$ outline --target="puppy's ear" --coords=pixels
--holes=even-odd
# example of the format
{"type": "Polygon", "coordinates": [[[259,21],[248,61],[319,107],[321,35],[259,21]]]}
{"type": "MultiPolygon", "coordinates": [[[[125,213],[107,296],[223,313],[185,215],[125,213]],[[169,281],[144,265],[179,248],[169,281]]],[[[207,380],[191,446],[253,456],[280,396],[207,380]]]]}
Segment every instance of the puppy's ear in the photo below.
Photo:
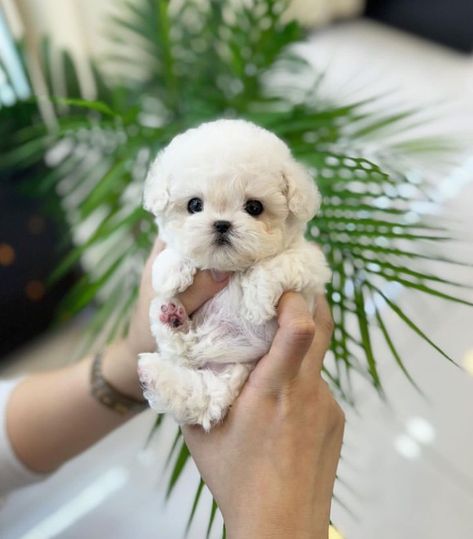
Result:
{"type": "Polygon", "coordinates": [[[164,211],[169,201],[169,192],[168,187],[169,181],[166,174],[163,174],[160,170],[160,157],[159,155],[152,164],[145,181],[143,197],[143,202],[144,208],[152,213],[156,216],[164,211]]]}
{"type": "Polygon", "coordinates": [[[299,220],[306,223],[309,220],[316,214],[320,207],[321,201],[320,193],[312,177],[307,169],[295,161],[292,161],[286,165],[283,173],[286,183],[288,206],[290,212],[299,220]]]}

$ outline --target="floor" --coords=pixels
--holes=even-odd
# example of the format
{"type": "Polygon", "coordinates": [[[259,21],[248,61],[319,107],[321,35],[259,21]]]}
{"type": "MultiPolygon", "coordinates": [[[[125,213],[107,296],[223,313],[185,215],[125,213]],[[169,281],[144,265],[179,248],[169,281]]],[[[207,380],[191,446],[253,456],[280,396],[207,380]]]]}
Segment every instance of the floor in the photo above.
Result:
{"type": "MultiPolygon", "coordinates": [[[[347,427],[332,519],[347,539],[436,539],[473,537],[473,331],[473,311],[467,307],[401,292],[398,299],[424,330],[451,354],[464,370],[448,363],[394,318],[388,318],[389,325],[414,377],[424,392],[424,397],[412,388],[394,363],[387,357],[381,368],[388,400],[384,404],[361,383],[357,389],[357,408],[347,411],[347,427]]],[[[55,537],[68,539],[131,538],[129,537],[171,539],[182,537],[198,479],[193,465],[188,465],[171,498],[165,503],[166,471],[162,469],[176,429],[168,420],[146,449],[144,444],[153,419],[151,413],[145,413],[69,464],[43,484],[30,487],[11,496],[0,509],[0,538],[5,539],[45,539],[55,537]]],[[[467,133],[473,123],[473,59],[368,21],[359,21],[335,26],[316,34],[303,50],[318,67],[329,67],[325,83],[328,92],[338,91],[343,96],[376,91],[398,90],[407,103],[448,103],[446,116],[438,122],[442,130],[461,134],[468,143],[467,133]]],[[[473,231],[473,162],[466,154],[464,160],[437,181],[438,200],[442,201],[441,213],[453,218],[459,233],[464,235],[473,231]]],[[[58,364],[81,336],[80,321],[18,353],[3,369],[2,376],[11,376],[35,368],[58,364]]],[[[188,537],[198,539],[204,537],[210,509],[210,496],[205,492],[205,503],[199,506],[188,537]]],[[[452,252],[473,261],[472,241],[451,245],[452,252]]],[[[456,271],[457,278],[471,283],[473,275],[471,267],[456,271]]],[[[211,537],[221,537],[221,520],[218,516],[211,537]]]]}

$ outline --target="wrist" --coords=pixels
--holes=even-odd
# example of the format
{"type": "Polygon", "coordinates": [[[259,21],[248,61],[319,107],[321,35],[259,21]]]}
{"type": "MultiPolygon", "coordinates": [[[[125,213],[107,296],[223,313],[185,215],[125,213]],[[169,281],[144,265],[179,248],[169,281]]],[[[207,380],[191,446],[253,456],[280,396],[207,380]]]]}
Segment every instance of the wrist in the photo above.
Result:
{"type": "Polygon", "coordinates": [[[303,526],[298,523],[294,525],[286,522],[248,522],[238,526],[226,526],[228,539],[286,539],[289,537],[293,539],[327,539],[328,535],[328,527],[323,531],[315,526],[303,526]]]}
{"type": "Polygon", "coordinates": [[[266,523],[246,523],[242,526],[232,527],[226,526],[228,539],[286,539],[289,537],[293,539],[328,539],[329,525],[322,530],[317,526],[309,526],[305,527],[300,525],[291,525],[286,523],[279,525],[275,523],[266,523]]]}
{"type": "Polygon", "coordinates": [[[277,507],[263,503],[254,505],[250,509],[250,503],[244,511],[238,514],[233,512],[229,515],[223,513],[228,539],[286,539],[290,537],[294,539],[327,539],[329,526],[329,514],[326,510],[325,504],[307,506],[303,503],[295,505],[288,499],[286,504],[277,507]]]}
{"type": "Polygon", "coordinates": [[[104,352],[102,362],[102,371],[105,379],[120,392],[129,397],[140,400],[143,399],[143,393],[140,384],[137,371],[137,357],[130,349],[126,341],[122,339],[108,346],[104,352]]]}
{"type": "Polygon", "coordinates": [[[261,523],[253,521],[251,522],[241,522],[237,524],[229,525],[226,520],[225,523],[228,539],[287,539],[289,536],[293,539],[301,539],[299,535],[292,529],[288,527],[281,528],[271,522],[267,522],[261,523]]]}

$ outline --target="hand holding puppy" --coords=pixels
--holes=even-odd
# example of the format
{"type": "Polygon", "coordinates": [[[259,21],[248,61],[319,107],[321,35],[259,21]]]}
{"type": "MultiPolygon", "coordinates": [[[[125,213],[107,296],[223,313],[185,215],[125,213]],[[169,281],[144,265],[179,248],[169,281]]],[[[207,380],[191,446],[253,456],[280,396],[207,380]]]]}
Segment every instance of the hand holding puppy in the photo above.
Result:
{"type": "MultiPolygon", "coordinates": [[[[320,539],[327,536],[330,505],[343,434],[344,421],[343,414],[320,376],[322,361],[331,339],[332,319],[324,296],[318,298],[313,319],[301,295],[286,292],[278,304],[278,330],[271,349],[250,375],[248,382],[223,423],[207,434],[199,427],[183,427],[184,436],[193,458],[223,513],[229,539],[266,537],[286,539],[290,537],[320,539]]],[[[155,293],[151,285],[151,268],[156,255],[166,247],[158,239],[148,260],[143,276],[139,299],[128,338],[132,350],[152,350],[155,344],[147,323],[150,303],[155,293]]],[[[214,280],[208,271],[197,274],[194,284],[179,297],[190,314],[221,290],[228,282],[214,280]]]]}
{"type": "Polygon", "coordinates": [[[278,331],[268,354],[259,362],[230,411],[224,423],[215,427],[210,433],[206,433],[199,427],[183,427],[184,437],[202,476],[215,498],[223,514],[229,539],[246,539],[256,537],[311,539],[327,538],[331,500],[344,429],[344,416],[320,374],[323,359],[331,339],[332,323],[330,312],[324,296],[318,298],[313,319],[302,296],[287,292],[278,305],[278,331]]]}

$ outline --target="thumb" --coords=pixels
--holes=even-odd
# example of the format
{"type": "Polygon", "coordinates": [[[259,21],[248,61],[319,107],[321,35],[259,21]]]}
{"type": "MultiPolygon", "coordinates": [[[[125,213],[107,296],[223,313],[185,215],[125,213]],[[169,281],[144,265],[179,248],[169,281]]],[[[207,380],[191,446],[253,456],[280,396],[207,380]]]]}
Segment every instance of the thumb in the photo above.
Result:
{"type": "Polygon", "coordinates": [[[228,284],[230,273],[216,272],[207,271],[199,271],[195,277],[192,285],[178,296],[185,308],[188,314],[190,315],[221,290],[228,284]]]}
{"type": "Polygon", "coordinates": [[[287,292],[281,298],[278,305],[278,321],[279,327],[269,351],[259,362],[252,374],[252,379],[258,386],[271,392],[276,392],[292,382],[297,375],[303,360],[310,347],[314,337],[315,329],[314,322],[304,299],[299,293],[287,292]]]}

